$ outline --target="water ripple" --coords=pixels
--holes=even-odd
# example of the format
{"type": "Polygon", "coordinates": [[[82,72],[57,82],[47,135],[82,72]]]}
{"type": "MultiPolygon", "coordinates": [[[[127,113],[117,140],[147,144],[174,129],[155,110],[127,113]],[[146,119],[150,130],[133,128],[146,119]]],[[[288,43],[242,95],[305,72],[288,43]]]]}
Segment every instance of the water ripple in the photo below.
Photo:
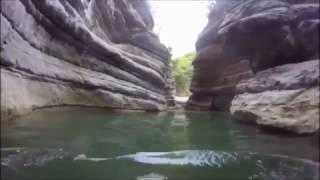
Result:
{"type": "Polygon", "coordinates": [[[186,150],[166,152],[141,152],[113,157],[89,157],[85,154],[78,154],[67,152],[61,149],[36,149],[30,148],[18,147],[16,148],[1,148],[2,155],[1,166],[7,167],[16,171],[27,166],[43,166],[47,163],[54,160],[60,160],[69,158],[69,160],[74,162],[81,161],[87,161],[98,162],[111,161],[116,163],[117,161],[126,160],[144,164],[155,165],[165,165],[188,166],[200,166],[198,167],[208,166],[218,168],[226,166],[237,167],[243,163],[248,163],[256,169],[257,175],[268,179],[290,179],[291,176],[288,178],[288,173],[293,177],[308,173],[312,179],[317,179],[319,176],[319,163],[310,160],[287,156],[279,154],[262,154],[255,152],[233,152],[204,150],[186,150]]]}

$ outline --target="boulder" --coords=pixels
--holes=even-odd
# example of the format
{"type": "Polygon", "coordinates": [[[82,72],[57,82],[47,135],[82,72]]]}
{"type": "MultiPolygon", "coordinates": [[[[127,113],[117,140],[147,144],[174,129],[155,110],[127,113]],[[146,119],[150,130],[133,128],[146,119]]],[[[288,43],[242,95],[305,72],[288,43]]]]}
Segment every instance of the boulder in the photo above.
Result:
{"type": "Polygon", "coordinates": [[[167,100],[173,99],[172,90],[172,79],[169,66],[169,52],[160,42],[158,37],[152,31],[154,24],[147,1],[115,0],[102,1],[98,0],[1,0],[1,49],[0,53],[1,61],[1,120],[6,119],[29,112],[34,109],[45,107],[66,105],[93,106],[107,108],[153,110],[159,111],[167,108],[167,100]]]}
{"type": "Polygon", "coordinates": [[[279,128],[298,133],[311,133],[316,132],[319,128],[319,107],[320,103],[319,88],[319,59],[299,63],[282,65],[259,72],[249,79],[241,81],[236,87],[236,95],[232,102],[230,110],[235,120],[245,122],[254,123],[265,126],[279,128]]]}

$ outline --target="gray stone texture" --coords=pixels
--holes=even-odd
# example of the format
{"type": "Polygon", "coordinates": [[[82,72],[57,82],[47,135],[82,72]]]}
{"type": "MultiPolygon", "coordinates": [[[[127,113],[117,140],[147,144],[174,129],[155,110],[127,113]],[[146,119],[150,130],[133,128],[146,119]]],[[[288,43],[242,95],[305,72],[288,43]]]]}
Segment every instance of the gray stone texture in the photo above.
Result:
{"type": "Polygon", "coordinates": [[[1,0],[1,104],[1,119],[6,119],[29,112],[34,109],[53,106],[68,105],[93,106],[107,108],[136,109],[156,111],[167,109],[167,100],[172,99],[172,80],[170,76],[169,61],[169,52],[160,42],[158,38],[152,31],[154,24],[148,5],[146,1],[116,0],[11,0],[1,0]]]}

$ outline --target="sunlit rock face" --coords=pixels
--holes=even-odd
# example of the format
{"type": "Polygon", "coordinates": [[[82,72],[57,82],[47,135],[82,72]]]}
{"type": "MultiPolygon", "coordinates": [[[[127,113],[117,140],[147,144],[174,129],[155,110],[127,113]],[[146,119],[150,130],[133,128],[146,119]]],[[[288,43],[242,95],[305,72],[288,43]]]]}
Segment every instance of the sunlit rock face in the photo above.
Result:
{"type": "Polygon", "coordinates": [[[319,2],[315,0],[217,0],[215,5],[210,12],[208,23],[204,30],[200,33],[196,44],[197,54],[195,61],[193,62],[194,70],[191,86],[192,95],[189,100],[186,106],[187,109],[213,110],[229,110],[233,98],[235,93],[235,87],[238,82],[252,77],[254,73],[283,64],[304,62],[319,57],[318,47],[319,49],[319,2]]]}
{"type": "Polygon", "coordinates": [[[1,0],[1,120],[12,116],[21,114],[40,107],[63,105],[77,105],[146,110],[162,110],[167,108],[167,99],[172,99],[171,89],[172,83],[170,79],[168,50],[160,43],[158,38],[152,31],[154,23],[146,1],[116,0],[101,1],[96,0],[1,0]]]}

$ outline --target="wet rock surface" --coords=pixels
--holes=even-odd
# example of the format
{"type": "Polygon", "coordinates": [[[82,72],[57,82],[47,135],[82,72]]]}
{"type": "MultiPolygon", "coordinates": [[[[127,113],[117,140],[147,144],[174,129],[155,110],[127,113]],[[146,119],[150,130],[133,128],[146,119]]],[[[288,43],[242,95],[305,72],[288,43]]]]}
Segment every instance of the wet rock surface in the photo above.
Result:
{"type": "Polygon", "coordinates": [[[1,0],[1,119],[5,119],[28,112],[33,109],[50,106],[69,105],[76,105],[131,109],[162,110],[167,108],[167,99],[172,99],[169,66],[169,54],[167,49],[160,43],[158,38],[152,31],[154,23],[146,1],[113,0],[109,1],[85,0],[81,1],[69,0],[1,0]]]}

